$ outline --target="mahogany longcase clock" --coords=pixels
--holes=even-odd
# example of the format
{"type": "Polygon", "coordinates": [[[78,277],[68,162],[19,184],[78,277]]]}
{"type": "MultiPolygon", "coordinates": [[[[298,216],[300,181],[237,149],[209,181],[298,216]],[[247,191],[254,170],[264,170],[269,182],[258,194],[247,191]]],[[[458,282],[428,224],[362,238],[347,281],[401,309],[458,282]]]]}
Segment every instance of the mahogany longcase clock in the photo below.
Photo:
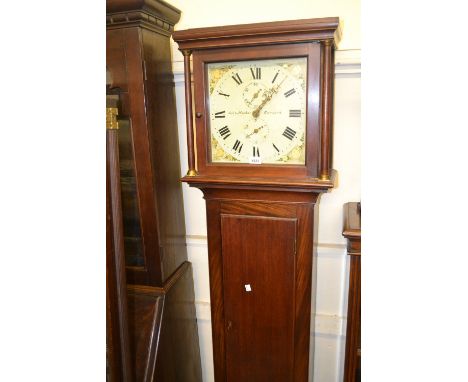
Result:
{"type": "Polygon", "coordinates": [[[314,263],[318,200],[320,195],[333,187],[336,175],[331,165],[334,59],[334,51],[340,37],[339,18],[324,18],[193,29],[177,31],[172,35],[184,56],[189,170],[183,181],[202,190],[206,200],[215,381],[247,381],[264,382],[307,381],[314,349],[310,344],[310,332],[314,322],[316,268],[314,263]],[[193,94],[192,96],[190,58],[193,62],[193,94]]]}

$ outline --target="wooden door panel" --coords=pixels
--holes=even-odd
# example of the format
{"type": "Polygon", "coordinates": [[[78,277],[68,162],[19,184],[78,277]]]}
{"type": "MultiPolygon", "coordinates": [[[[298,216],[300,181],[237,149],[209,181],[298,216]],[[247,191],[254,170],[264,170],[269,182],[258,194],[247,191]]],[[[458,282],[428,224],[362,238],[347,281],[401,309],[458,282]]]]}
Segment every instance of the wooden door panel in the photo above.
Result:
{"type": "Polygon", "coordinates": [[[294,327],[295,263],[297,219],[246,215],[237,215],[221,214],[221,223],[226,345],[226,373],[228,382],[235,381],[292,381],[294,364],[294,327]]]}

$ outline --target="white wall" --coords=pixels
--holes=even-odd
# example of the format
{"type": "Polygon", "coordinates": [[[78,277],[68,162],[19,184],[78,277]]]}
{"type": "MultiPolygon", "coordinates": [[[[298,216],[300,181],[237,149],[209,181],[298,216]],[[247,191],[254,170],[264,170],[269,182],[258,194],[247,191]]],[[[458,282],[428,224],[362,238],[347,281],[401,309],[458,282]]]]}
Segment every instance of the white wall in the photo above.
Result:
{"type": "MultiPolygon", "coordinates": [[[[340,46],[340,50],[360,49],[360,0],[239,0],[165,0],[182,11],[181,18],[175,30],[202,27],[238,24],[323,17],[340,17],[344,31],[340,46]]],[[[175,60],[182,60],[182,55],[178,51],[175,56],[175,60]]]]}
{"type": "MultiPolygon", "coordinates": [[[[342,236],[342,207],[347,201],[360,201],[360,0],[291,0],[287,1],[257,0],[239,0],[235,2],[224,0],[170,0],[169,2],[182,11],[182,17],[175,29],[306,18],[339,16],[343,24],[343,37],[336,55],[335,105],[334,128],[334,168],[339,172],[338,187],[328,194],[323,195],[320,202],[317,269],[318,273],[316,326],[310,337],[316,342],[314,382],[337,382],[342,380],[345,332],[346,328],[346,301],[349,266],[345,248],[345,241],[342,236]]],[[[193,263],[196,302],[204,381],[209,382],[214,381],[212,361],[210,307],[205,204],[200,191],[183,184],[183,190],[189,260],[193,263]]],[[[173,44],[173,51],[182,174],[187,172],[183,67],[182,56],[177,49],[177,44],[173,44]]]]}

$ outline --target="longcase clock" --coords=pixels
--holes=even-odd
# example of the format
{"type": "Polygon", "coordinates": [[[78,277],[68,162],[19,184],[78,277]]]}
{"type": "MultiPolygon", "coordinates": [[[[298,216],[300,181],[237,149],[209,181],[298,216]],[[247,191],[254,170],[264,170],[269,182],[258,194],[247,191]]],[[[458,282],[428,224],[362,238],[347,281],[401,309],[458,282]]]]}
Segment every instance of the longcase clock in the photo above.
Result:
{"type": "Polygon", "coordinates": [[[316,269],[314,261],[317,226],[317,205],[320,194],[334,187],[336,174],[332,167],[332,135],[334,51],[340,37],[339,18],[323,18],[184,30],[174,32],[173,36],[184,56],[189,170],[183,181],[202,190],[206,201],[215,381],[296,381],[307,381],[314,347],[310,343],[310,332],[314,325],[316,269]],[[193,93],[191,83],[191,58],[193,63],[193,93]]]}
{"type": "MultiPolygon", "coordinates": [[[[122,373],[111,367],[111,381],[140,382],[201,382],[202,378],[193,286],[192,267],[187,257],[178,145],[176,108],[170,44],[170,36],[180,17],[180,11],[162,0],[106,0],[106,65],[108,78],[107,97],[118,99],[118,129],[108,133],[110,141],[108,146],[110,189],[109,195],[112,215],[108,220],[114,228],[109,236],[109,250],[114,252],[126,274],[111,271],[108,279],[119,281],[118,288],[109,287],[110,302],[118,301],[109,308],[110,313],[118,309],[111,309],[116,305],[125,316],[122,320],[116,319],[117,327],[111,319],[109,328],[123,332],[128,326],[128,336],[112,336],[113,344],[126,343],[127,347],[122,350],[122,373]],[[124,305],[128,305],[128,314],[124,312],[124,305]]],[[[112,360],[113,352],[109,351],[112,360]]]]}

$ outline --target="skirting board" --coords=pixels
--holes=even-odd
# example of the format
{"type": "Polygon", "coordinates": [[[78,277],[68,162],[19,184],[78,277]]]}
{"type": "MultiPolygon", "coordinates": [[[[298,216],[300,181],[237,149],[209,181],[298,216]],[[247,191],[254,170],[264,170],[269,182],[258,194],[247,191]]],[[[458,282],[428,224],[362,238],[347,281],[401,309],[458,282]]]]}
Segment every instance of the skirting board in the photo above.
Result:
{"type": "MultiPolygon", "coordinates": [[[[338,315],[317,314],[315,318],[316,319],[315,326],[315,330],[311,332],[311,336],[315,335],[340,336],[344,336],[346,332],[346,317],[336,316],[338,315]]],[[[201,322],[211,322],[211,316],[210,303],[205,301],[195,301],[197,320],[201,322]]]]}

